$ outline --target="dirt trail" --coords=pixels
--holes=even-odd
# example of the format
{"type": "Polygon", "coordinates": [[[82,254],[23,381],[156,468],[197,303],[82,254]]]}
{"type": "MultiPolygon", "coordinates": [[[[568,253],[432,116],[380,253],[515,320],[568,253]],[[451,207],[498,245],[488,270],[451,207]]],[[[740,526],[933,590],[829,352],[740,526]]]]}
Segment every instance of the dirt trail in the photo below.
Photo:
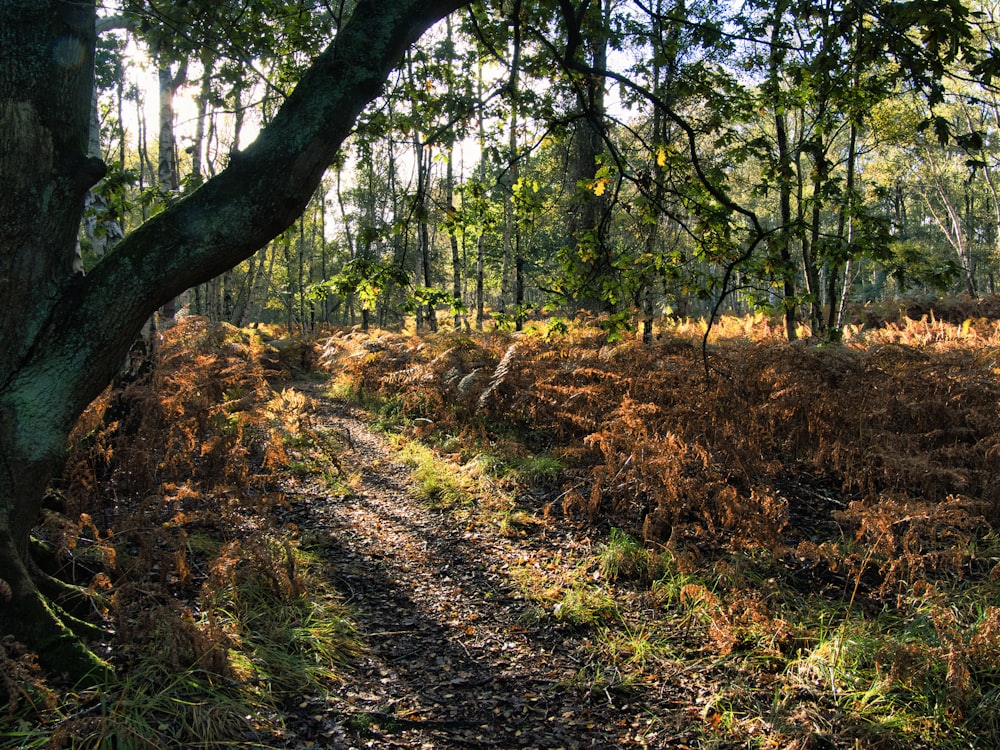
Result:
{"type": "Polygon", "coordinates": [[[654,683],[622,692],[608,679],[598,688],[581,674],[593,675],[593,628],[577,628],[540,615],[537,606],[524,598],[509,571],[526,559],[554,559],[579,553],[590,541],[544,525],[526,537],[506,538],[491,528],[460,521],[446,511],[432,510],[415,496],[408,469],[393,459],[391,447],[346,406],[323,398],[320,384],[298,383],[294,386],[317,400],[316,426],[350,436],[352,448],[343,461],[363,476],[354,494],[346,498],[316,497],[297,505],[298,525],[326,538],[335,582],[355,615],[366,651],[347,674],[345,683],[324,706],[303,705],[301,736],[312,734],[320,746],[352,748],[548,748],[683,747],[693,739],[686,707],[696,698],[674,684],[679,674],[658,676],[654,683]],[[324,741],[315,736],[318,721],[326,728],[324,741]]]}

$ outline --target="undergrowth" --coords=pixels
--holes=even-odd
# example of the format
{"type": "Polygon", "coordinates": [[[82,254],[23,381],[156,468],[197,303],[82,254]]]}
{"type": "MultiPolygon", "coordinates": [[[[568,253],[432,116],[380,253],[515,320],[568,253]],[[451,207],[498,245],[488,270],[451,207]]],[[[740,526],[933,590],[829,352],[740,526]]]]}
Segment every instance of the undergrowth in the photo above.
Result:
{"type": "Polygon", "coordinates": [[[604,344],[600,332],[580,330],[554,340],[542,334],[414,337],[385,333],[334,337],[326,344],[325,361],[335,364],[338,380],[372,403],[388,403],[399,424],[464,465],[490,455],[494,473],[518,481],[526,491],[550,481],[547,513],[612,524],[647,541],[665,544],[680,555],[740,549],[761,549],[776,557],[798,556],[847,576],[876,570],[880,597],[920,578],[959,577],[990,563],[977,552],[978,541],[993,528],[1000,499],[1000,377],[1000,324],[983,321],[958,327],[924,319],[867,331],[850,330],[846,346],[819,347],[755,337],[756,326],[738,322],[717,330],[706,363],[698,345],[703,328],[684,322],[647,348],[634,341],[604,344]],[[842,540],[853,542],[846,559],[825,544],[842,540]]]}
{"type": "Polygon", "coordinates": [[[108,634],[94,646],[114,665],[117,677],[101,691],[76,692],[36,670],[33,656],[11,642],[0,646],[6,709],[0,747],[76,748],[261,747],[284,736],[277,704],[331,689],[357,646],[349,617],[323,576],[321,558],[300,544],[297,528],[282,522],[296,481],[340,475],[336,440],[312,427],[309,398],[281,386],[287,372],[277,351],[268,347],[259,332],[214,325],[189,317],[166,331],[152,356],[138,360],[83,416],[71,439],[71,455],[63,478],[53,489],[46,518],[37,531],[39,548],[48,550],[52,574],[89,595],[82,600],[90,610],[75,613],[98,623],[108,634]]]}
{"type": "Polygon", "coordinates": [[[543,326],[520,334],[343,334],[328,339],[322,357],[341,389],[392,415],[393,424],[463,470],[478,465],[515,499],[502,514],[550,524],[592,524],[606,541],[574,562],[526,559],[511,572],[536,618],[593,631],[593,658],[578,678],[600,691],[641,689],[649,674],[684,668],[680,660],[696,652],[725,678],[713,696],[690,696],[703,747],[788,747],[955,748],[1000,742],[1000,613],[997,525],[1000,483],[1000,324],[985,317],[946,322],[932,313],[847,327],[844,345],[788,344],[766,318],[727,319],[716,327],[702,350],[703,322],[677,321],[650,347],[630,340],[608,345],[601,330],[571,325],[554,337],[543,326]]]}
{"type": "MultiPolygon", "coordinates": [[[[984,318],[949,322],[929,314],[847,328],[842,346],[782,343],[765,317],[722,321],[702,351],[703,322],[678,320],[650,347],[631,340],[609,345],[600,329],[565,325],[558,337],[542,326],[521,334],[337,334],[322,349],[337,393],[357,398],[405,436],[403,450],[430,505],[513,536],[565,525],[593,540],[556,559],[527,552],[510,570],[533,621],[583,635],[588,656],[570,682],[610,701],[625,701],[668,675],[699,747],[968,748],[1000,745],[1000,539],[996,531],[1000,484],[1000,325],[984,318]]],[[[281,385],[281,371],[259,334],[188,321],[167,332],[151,370],[138,370],[101,398],[79,423],[66,476],[54,489],[37,539],[55,574],[86,594],[73,614],[99,621],[112,635],[94,645],[118,667],[119,681],[104,692],[75,694],[40,672],[32,655],[14,642],[0,642],[0,688],[8,701],[0,747],[192,747],[281,745],[280,702],[336,688],[338,671],[356,648],[348,615],[323,583],[322,560],[283,519],[299,482],[350,483],[338,459],[339,439],[311,424],[309,399],[281,385]]]]}

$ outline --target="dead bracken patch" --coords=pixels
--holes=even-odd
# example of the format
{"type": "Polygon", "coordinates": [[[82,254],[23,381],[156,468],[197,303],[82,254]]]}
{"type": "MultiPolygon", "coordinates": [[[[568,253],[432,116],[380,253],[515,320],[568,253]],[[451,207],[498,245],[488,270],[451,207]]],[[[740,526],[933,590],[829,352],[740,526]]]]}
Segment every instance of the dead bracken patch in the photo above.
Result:
{"type": "Polygon", "coordinates": [[[606,344],[597,332],[417,335],[338,333],[320,346],[327,372],[290,382],[256,334],[193,320],[170,333],[151,372],[105,397],[81,423],[73,459],[39,536],[97,609],[82,615],[115,628],[97,648],[122,669],[122,681],[100,697],[53,684],[18,644],[2,643],[11,747],[163,746],[196,740],[214,746],[372,748],[795,747],[956,748],[1000,739],[994,688],[1000,676],[995,524],[998,404],[997,333],[990,327],[952,327],[925,320],[850,335],[846,346],[821,348],[757,339],[755,321],[727,322],[710,345],[707,371],[693,324],[682,323],[655,345],[606,344]]]}

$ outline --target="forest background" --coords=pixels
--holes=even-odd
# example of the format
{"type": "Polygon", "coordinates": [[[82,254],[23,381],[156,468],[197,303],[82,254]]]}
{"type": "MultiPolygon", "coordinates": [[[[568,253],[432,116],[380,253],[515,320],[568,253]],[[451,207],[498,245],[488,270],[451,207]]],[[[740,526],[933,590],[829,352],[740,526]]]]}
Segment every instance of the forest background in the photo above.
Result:
{"type": "MultiPolygon", "coordinates": [[[[412,49],[358,124],[300,219],[249,259],[161,309],[157,326],[186,312],[157,355],[157,378],[101,397],[74,432],[68,475],[56,483],[36,542],[70,558],[74,578],[120,638],[76,624],[119,665],[145,663],[154,648],[160,665],[115,696],[138,709],[158,670],[203,676],[209,689],[262,667],[238,663],[237,633],[264,605],[246,598],[247,582],[295,610],[310,578],[286,528],[241,549],[231,535],[281,506],[273,472],[287,465],[334,480],[339,468],[329,436],[309,430],[296,393],[271,394],[262,367],[282,348],[308,367],[316,351],[304,338],[343,325],[363,332],[328,339],[324,355],[349,394],[366,399],[468,466],[489,446],[503,466],[530,466],[513,479],[539,507],[506,507],[498,524],[506,533],[552,522],[553,514],[616,527],[618,548],[637,567],[622,575],[703,629],[703,642],[723,657],[745,649],[777,671],[794,662],[820,690],[832,736],[892,746],[941,745],[996,731],[997,605],[995,589],[996,328],[991,321],[1000,219],[994,179],[998,104],[993,87],[996,7],[955,2],[719,4],[519,2],[477,4],[439,24],[412,49]],[[785,584],[799,594],[840,592],[839,634],[793,610],[785,584]],[[195,549],[190,532],[229,525],[226,544],[195,549]],[[794,578],[761,598],[749,592],[773,573],[761,560],[794,578]],[[866,714],[865,680],[878,681],[884,713],[866,714]],[[773,332],[823,346],[775,347],[773,332]],[[715,324],[722,314],[750,315],[735,328],[715,324]],[[942,292],[965,297],[950,307],[929,300],[942,292]],[[883,606],[896,619],[868,621],[883,606]],[[899,322],[901,307],[919,322],[899,322]]],[[[78,269],[89,274],[133,228],[186,198],[242,154],[352,8],[346,3],[177,3],[109,8],[101,14],[92,149],[111,171],[88,193],[78,269]]],[[[118,732],[197,733],[169,698],[154,727],[126,726],[83,692],[79,712],[59,715],[31,654],[7,640],[4,660],[10,716],[42,706],[60,743],[85,725],[99,744],[118,732]]],[[[524,593],[553,617],[587,628],[610,618],[580,580],[552,592],[528,580],[524,593]]],[[[700,718],[723,744],[749,731],[712,710],[700,718]]],[[[51,742],[22,723],[16,741],[51,742]]],[[[231,732],[238,711],[229,703],[218,729],[231,732]]],[[[50,592],[66,606],[74,592],[50,592]]]]}
{"type": "MultiPolygon", "coordinates": [[[[608,2],[582,4],[559,22],[544,4],[518,4],[501,15],[481,6],[439,25],[412,49],[382,97],[367,110],[300,221],[248,260],[186,297],[191,312],[234,323],[279,322],[300,332],[322,323],[400,326],[406,313],[433,330],[443,309],[459,324],[481,329],[487,321],[519,328],[528,316],[584,310],[606,314],[611,333],[639,326],[648,337],[656,317],[767,310],[784,314],[786,336],[838,337],[850,304],[872,306],[900,295],[995,293],[1000,218],[994,173],[998,103],[987,65],[970,50],[993,50],[997,9],[989,4],[950,7],[815,3],[636,5],[608,2]],[[567,47],[558,41],[573,23],[567,47]]],[[[101,35],[94,147],[113,170],[93,193],[82,248],[85,269],[99,259],[122,233],[214,174],[267,123],[301,67],[336,28],[337,14],[311,4],[238,4],[205,10],[183,3],[102,19],[112,30],[101,35]]]]}

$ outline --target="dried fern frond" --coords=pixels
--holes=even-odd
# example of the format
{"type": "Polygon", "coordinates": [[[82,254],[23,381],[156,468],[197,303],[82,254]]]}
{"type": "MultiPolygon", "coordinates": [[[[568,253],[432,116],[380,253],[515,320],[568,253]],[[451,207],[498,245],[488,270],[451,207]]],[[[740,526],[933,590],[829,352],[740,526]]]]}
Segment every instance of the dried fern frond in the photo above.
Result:
{"type": "Polygon", "coordinates": [[[468,398],[475,390],[478,384],[483,378],[483,368],[476,368],[469,373],[462,377],[457,386],[457,394],[460,399],[468,398]]]}
{"type": "Polygon", "coordinates": [[[418,364],[401,370],[389,373],[382,377],[382,382],[386,385],[401,385],[414,383],[419,381],[426,370],[426,364],[418,364]]]}
{"type": "Polygon", "coordinates": [[[486,405],[490,396],[503,384],[509,374],[517,352],[517,342],[510,345],[499,362],[487,387],[480,396],[477,408],[477,412],[482,410],[486,405]]]}
{"type": "Polygon", "coordinates": [[[455,369],[455,347],[451,347],[427,362],[414,365],[388,374],[383,377],[383,384],[396,386],[433,383],[446,373],[455,369]]]}

